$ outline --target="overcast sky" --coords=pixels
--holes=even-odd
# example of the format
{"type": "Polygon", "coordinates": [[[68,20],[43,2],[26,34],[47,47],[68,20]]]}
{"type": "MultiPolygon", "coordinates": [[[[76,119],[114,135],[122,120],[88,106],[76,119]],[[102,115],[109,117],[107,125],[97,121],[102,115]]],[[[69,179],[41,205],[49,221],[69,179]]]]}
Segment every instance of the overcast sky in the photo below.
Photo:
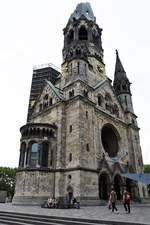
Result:
{"type": "MultiPolygon", "coordinates": [[[[32,76],[33,66],[36,65],[50,62],[60,68],[62,61],[63,35],[62,29],[66,26],[70,15],[74,10],[79,0],[0,0],[0,95],[1,110],[0,111],[0,166],[18,167],[19,158],[20,136],[19,128],[26,123],[28,105],[32,76]]],[[[104,51],[104,61],[106,65],[106,71],[109,78],[113,79],[115,63],[115,49],[118,49],[120,57],[129,79],[132,84],[131,87],[134,109],[135,113],[138,117],[138,122],[140,129],[140,137],[144,163],[150,163],[150,70],[150,12],[150,0],[92,0],[90,1],[98,25],[103,29],[102,40],[104,51]]]]}

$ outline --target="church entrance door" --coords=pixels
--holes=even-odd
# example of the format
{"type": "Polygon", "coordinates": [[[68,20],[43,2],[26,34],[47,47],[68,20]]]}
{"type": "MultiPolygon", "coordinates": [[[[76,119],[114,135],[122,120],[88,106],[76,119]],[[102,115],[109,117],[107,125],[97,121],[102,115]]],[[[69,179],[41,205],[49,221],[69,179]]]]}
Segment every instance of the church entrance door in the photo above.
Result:
{"type": "Polygon", "coordinates": [[[110,191],[110,181],[109,177],[107,173],[102,173],[99,178],[99,195],[100,199],[107,200],[108,200],[110,191]]]}

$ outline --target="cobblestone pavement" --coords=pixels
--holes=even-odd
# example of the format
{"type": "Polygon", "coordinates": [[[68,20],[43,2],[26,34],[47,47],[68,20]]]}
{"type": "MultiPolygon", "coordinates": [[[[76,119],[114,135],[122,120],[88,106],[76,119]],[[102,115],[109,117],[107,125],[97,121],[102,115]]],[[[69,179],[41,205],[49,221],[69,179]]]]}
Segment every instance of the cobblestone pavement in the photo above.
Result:
{"type": "Polygon", "coordinates": [[[131,214],[126,214],[122,205],[118,205],[119,213],[120,214],[113,213],[109,210],[108,210],[106,206],[100,206],[82,207],[79,209],[52,209],[42,208],[38,206],[17,206],[13,205],[10,203],[0,203],[0,211],[4,211],[11,212],[36,214],[40,215],[68,217],[78,218],[95,219],[110,221],[135,222],[134,223],[150,224],[150,204],[135,204],[131,205],[131,214]]]}

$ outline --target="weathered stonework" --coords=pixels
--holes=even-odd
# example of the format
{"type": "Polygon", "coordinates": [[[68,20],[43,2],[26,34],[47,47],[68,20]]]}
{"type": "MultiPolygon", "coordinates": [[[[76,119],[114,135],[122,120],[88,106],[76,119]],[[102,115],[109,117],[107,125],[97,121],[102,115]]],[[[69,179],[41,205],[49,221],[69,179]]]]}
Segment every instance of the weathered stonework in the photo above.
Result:
{"type": "Polygon", "coordinates": [[[77,7],[80,13],[81,4],[83,9],[81,13],[77,16],[75,11],[70,18],[64,32],[64,42],[62,72],[61,77],[55,86],[50,81],[46,81],[42,91],[33,106],[31,118],[28,124],[21,128],[21,140],[19,170],[18,168],[16,187],[13,203],[18,204],[40,204],[50,196],[57,197],[63,204],[66,200],[69,191],[80,200],[81,204],[97,204],[100,200],[104,200],[108,199],[111,186],[115,187],[119,200],[125,186],[131,191],[134,198],[145,197],[147,193],[144,185],[129,180],[122,177],[122,173],[131,172],[143,172],[143,166],[139,135],[139,130],[133,108],[131,93],[130,88],[130,84],[117,53],[116,62],[114,86],[106,75],[103,59],[103,50],[101,40],[101,30],[97,25],[91,9],[88,4],[88,17],[84,9],[86,8],[88,3],[81,3],[77,7]]]}

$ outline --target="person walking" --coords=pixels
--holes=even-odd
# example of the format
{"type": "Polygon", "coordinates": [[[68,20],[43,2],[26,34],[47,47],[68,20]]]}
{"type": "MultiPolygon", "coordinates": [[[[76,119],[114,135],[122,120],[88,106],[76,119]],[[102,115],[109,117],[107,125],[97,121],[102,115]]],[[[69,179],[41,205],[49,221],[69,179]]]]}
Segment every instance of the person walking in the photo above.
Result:
{"type": "Polygon", "coordinates": [[[112,211],[113,213],[115,209],[118,214],[118,210],[116,206],[117,196],[115,191],[114,188],[112,188],[109,199],[110,199],[112,206],[112,211]]]}
{"type": "Polygon", "coordinates": [[[131,209],[130,211],[130,207],[131,195],[130,194],[126,189],[123,193],[123,203],[125,210],[126,213],[130,213],[131,209]]]}

